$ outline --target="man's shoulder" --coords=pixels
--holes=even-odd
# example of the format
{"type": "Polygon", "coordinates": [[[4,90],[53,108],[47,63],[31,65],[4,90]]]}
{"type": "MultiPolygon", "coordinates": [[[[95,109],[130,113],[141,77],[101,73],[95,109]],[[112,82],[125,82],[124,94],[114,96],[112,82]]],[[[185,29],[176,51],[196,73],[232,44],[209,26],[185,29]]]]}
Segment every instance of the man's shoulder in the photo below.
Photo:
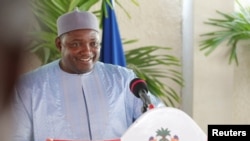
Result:
{"type": "Polygon", "coordinates": [[[99,62],[95,64],[94,72],[100,79],[105,81],[105,85],[108,87],[115,85],[121,85],[119,86],[126,88],[129,83],[132,79],[136,77],[136,75],[133,70],[122,66],[111,64],[99,62]],[[119,84],[116,82],[119,81],[119,84]]]}
{"type": "Polygon", "coordinates": [[[43,65],[35,69],[25,73],[20,76],[20,80],[25,81],[25,80],[29,80],[44,79],[44,77],[48,76],[51,74],[49,73],[54,73],[56,70],[58,65],[58,61],[57,60],[50,63],[43,65]]]}
{"type": "Polygon", "coordinates": [[[129,74],[133,73],[133,70],[126,67],[112,64],[105,63],[101,62],[98,62],[96,63],[98,70],[102,70],[110,73],[117,74],[117,73],[120,74],[120,73],[123,74],[129,74]]]}

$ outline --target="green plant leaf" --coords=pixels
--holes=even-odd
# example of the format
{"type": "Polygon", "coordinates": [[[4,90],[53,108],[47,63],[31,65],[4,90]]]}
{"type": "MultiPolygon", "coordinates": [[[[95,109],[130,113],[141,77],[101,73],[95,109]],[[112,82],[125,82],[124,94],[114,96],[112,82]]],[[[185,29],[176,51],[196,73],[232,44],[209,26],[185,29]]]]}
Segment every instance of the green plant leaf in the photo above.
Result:
{"type": "Polygon", "coordinates": [[[208,21],[204,22],[205,24],[216,27],[220,28],[219,30],[202,34],[201,35],[202,39],[199,46],[201,51],[205,51],[205,55],[209,55],[210,54],[224,42],[228,43],[226,45],[231,48],[231,52],[229,54],[229,65],[233,62],[235,62],[238,66],[237,47],[238,47],[237,43],[243,40],[246,40],[250,38],[250,7],[245,8],[238,2],[240,1],[236,1],[239,7],[240,7],[240,12],[224,13],[220,11],[215,11],[222,17],[219,19],[208,19],[208,21]]]}

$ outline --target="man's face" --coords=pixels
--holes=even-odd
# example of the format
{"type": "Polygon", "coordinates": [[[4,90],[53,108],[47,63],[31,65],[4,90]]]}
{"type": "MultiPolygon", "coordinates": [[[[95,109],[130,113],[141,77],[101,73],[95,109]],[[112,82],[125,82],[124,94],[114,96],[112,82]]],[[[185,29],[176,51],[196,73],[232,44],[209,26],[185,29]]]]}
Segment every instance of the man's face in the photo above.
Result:
{"type": "Polygon", "coordinates": [[[61,68],[65,71],[69,73],[80,74],[85,73],[91,71],[94,66],[94,65],[99,58],[100,54],[100,40],[99,35],[96,31],[88,29],[83,29],[85,30],[75,30],[67,33],[56,39],[56,43],[57,47],[61,53],[62,57],[60,64],[61,68]]]}

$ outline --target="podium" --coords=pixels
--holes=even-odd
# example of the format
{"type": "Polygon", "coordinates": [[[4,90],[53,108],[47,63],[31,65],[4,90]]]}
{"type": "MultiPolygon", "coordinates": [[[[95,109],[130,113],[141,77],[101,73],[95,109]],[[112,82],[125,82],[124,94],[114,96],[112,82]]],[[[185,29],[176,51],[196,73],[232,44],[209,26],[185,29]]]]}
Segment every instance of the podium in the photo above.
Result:
{"type": "MultiPolygon", "coordinates": [[[[182,111],[176,108],[166,107],[161,107],[159,108],[155,108],[147,111],[134,122],[122,136],[120,139],[102,140],[103,141],[207,141],[207,136],[202,130],[194,121],[194,120],[185,113],[182,111]]],[[[48,139],[45,141],[86,141],[84,140],[72,140],[52,139],[48,139]]]]}
{"type": "Polygon", "coordinates": [[[123,135],[121,138],[121,141],[207,141],[207,136],[202,130],[194,121],[194,120],[185,113],[182,111],[176,108],[164,107],[159,107],[161,108],[156,108],[149,110],[136,120],[128,129],[123,135]]]}

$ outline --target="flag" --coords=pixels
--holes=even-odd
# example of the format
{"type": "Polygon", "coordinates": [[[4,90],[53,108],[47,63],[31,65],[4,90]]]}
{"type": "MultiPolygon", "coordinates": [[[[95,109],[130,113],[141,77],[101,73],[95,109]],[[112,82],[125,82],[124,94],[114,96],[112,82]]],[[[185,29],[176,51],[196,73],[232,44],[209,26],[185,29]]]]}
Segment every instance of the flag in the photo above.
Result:
{"type": "Polygon", "coordinates": [[[112,9],[106,2],[106,6],[105,4],[107,10],[108,16],[103,15],[103,26],[102,41],[101,46],[102,44],[100,56],[100,61],[105,62],[103,63],[108,63],[122,66],[126,66],[126,61],[122,43],[119,31],[118,23],[117,22],[115,13],[114,9],[112,9]]]}

